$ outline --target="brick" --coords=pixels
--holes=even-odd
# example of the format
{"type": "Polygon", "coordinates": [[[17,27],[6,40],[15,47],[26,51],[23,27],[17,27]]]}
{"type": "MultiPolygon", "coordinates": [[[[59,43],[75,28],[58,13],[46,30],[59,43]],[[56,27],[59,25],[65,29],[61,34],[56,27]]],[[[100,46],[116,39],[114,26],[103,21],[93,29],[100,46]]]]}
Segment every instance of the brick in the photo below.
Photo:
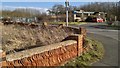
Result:
{"type": "Polygon", "coordinates": [[[83,27],[81,27],[79,28],[80,34],[81,34],[85,36],[86,36],[86,34],[87,30],[83,27]]]}
{"type": "Polygon", "coordinates": [[[38,60],[42,60],[46,57],[42,57],[45,55],[41,54],[37,54],[36,56],[38,60]]]}
{"type": "Polygon", "coordinates": [[[77,47],[77,44],[73,44],[65,47],[67,51],[70,51],[75,50],[73,49],[77,47]]]}
{"type": "Polygon", "coordinates": [[[39,57],[42,59],[46,59],[49,58],[49,52],[44,52],[40,54],[39,53],[39,57]]]}
{"type": "Polygon", "coordinates": [[[51,52],[55,52],[52,50],[50,51],[48,51],[49,57],[50,57],[54,54],[51,52]]]}
{"type": "Polygon", "coordinates": [[[52,54],[52,56],[58,54],[60,54],[60,48],[56,49],[55,49],[49,52],[53,53],[52,54]]]}
{"type": "Polygon", "coordinates": [[[23,66],[27,66],[27,63],[25,63],[25,59],[21,59],[21,62],[23,66]]]}
{"type": "Polygon", "coordinates": [[[59,63],[55,61],[58,59],[53,58],[49,58],[49,62],[50,66],[55,65],[57,63],[59,63]]]}
{"type": "Polygon", "coordinates": [[[67,60],[68,58],[66,53],[64,53],[64,55],[62,57],[63,61],[67,60]]]}
{"type": "Polygon", "coordinates": [[[66,46],[65,46],[55,49],[48,51],[38,54],[36,54],[27,58],[22,59],[20,60],[14,61],[14,64],[13,62],[7,63],[11,66],[14,66],[12,65],[19,66],[23,66],[21,65],[26,66],[54,66],[59,64],[67,60],[69,60],[69,59],[77,56],[77,53],[81,54],[83,49],[82,47],[83,43],[82,40],[83,42],[83,36],[81,35],[76,37],[78,38],[78,43],[73,44],[66,46]],[[77,50],[78,47],[78,52],[77,50]]]}
{"type": "Polygon", "coordinates": [[[65,55],[64,54],[60,55],[61,62],[62,61],[63,61],[65,57],[65,55]],[[63,58],[63,56],[64,56],[64,57],[63,58]]]}
{"type": "Polygon", "coordinates": [[[50,64],[49,63],[49,59],[45,59],[41,62],[44,63],[45,66],[49,66],[50,64]]]}
{"type": "Polygon", "coordinates": [[[70,57],[69,53],[70,54],[71,53],[67,52],[66,55],[68,60],[70,57]]]}
{"type": "Polygon", "coordinates": [[[35,62],[37,59],[36,55],[33,55],[32,57],[34,60],[35,62]]]}
{"type": "Polygon", "coordinates": [[[22,61],[22,63],[26,66],[31,66],[31,62],[29,56],[28,58],[24,58],[22,61]]]}
{"type": "MultiPolygon", "coordinates": [[[[43,60],[38,57],[36,56],[38,55],[34,55],[32,58],[34,59],[34,63],[36,63],[32,65],[36,65],[36,66],[40,64],[37,64],[41,62],[39,61],[43,60]]],[[[41,65],[42,65],[42,64],[41,63],[41,65]]]]}
{"type": "Polygon", "coordinates": [[[2,66],[2,62],[0,62],[0,66],[2,66]]]}
{"type": "Polygon", "coordinates": [[[58,61],[61,62],[62,60],[62,58],[60,54],[58,57],[58,61]]]}
{"type": "Polygon", "coordinates": [[[0,61],[0,66],[7,66],[6,61],[2,61],[1,63],[0,61]]]}
{"type": "Polygon", "coordinates": [[[47,59],[48,57],[44,54],[43,53],[41,58],[41,56],[37,57],[40,58],[47,59]]]}
{"type": "Polygon", "coordinates": [[[13,65],[16,66],[22,66],[22,63],[21,65],[20,60],[15,60],[14,62],[13,60],[13,65]]]}
{"type": "Polygon", "coordinates": [[[33,55],[30,60],[32,61],[32,66],[36,66],[37,64],[36,63],[36,59],[34,59],[33,55]]]}
{"type": "Polygon", "coordinates": [[[61,62],[60,57],[57,57],[58,62],[60,63],[61,62]]]}
{"type": "Polygon", "coordinates": [[[61,54],[65,53],[65,50],[64,52],[63,46],[60,50],[61,54]]]}
{"type": "Polygon", "coordinates": [[[82,51],[83,45],[83,35],[78,35],[78,56],[81,55],[83,50],[82,51]]]}
{"type": "Polygon", "coordinates": [[[41,61],[37,61],[36,64],[38,66],[44,66],[44,63],[41,61]]]}
{"type": "Polygon", "coordinates": [[[57,48],[59,49],[55,49],[55,53],[59,55],[62,54],[61,49],[62,48],[57,48]]]}
{"type": "Polygon", "coordinates": [[[72,51],[70,55],[72,57],[76,56],[78,54],[76,52],[72,51]]]}
{"type": "Polygon", "coordinates": [[[44,55],[47,57],[49,57],[49,54],[47,50],[45,53],[44,51],[44,55]]]}
{"type": "Polygon", "coordinates": [[[7,62],[6,60],[6,66],[14,66],[13,63],[14,62],[7,62]]]}
{"type": "Polygon", "coordinates": [[[1,57],[6,57],[6,52],[0,52],[0,57],[3,56],[1,57]]]}

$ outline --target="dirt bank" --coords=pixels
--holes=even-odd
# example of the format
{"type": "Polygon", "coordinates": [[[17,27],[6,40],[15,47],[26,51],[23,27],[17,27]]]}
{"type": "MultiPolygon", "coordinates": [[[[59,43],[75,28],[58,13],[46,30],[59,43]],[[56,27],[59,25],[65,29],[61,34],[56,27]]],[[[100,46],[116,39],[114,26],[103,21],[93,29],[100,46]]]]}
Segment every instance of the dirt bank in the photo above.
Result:
{"type": "Polygon", "coordinates": [[[43,46],[51,44],[60,42],[61,41],[68,36],[72,34],[74,34],[75,31],[72,29],[71,29],[64,27],[60,28],[57,26],[58,27],[54,26],[55,27],[51,26],[38,26],[34,28],[32,28],[28,26],[12,25],[0,25],[1,28],[2,26],[2,46],[3,50],[7,52],[8,53],[15,53],[15,52],[23,50],[32,48],[37,47],[43,46]]]}

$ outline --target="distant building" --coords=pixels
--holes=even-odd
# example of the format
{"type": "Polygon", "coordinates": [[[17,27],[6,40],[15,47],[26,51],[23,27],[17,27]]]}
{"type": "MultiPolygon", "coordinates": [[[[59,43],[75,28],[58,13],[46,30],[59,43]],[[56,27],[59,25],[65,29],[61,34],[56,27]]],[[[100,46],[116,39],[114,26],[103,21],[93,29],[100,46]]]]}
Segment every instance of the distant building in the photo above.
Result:
{"type": "Polygon", "coordinates": [[[81,22],[79,21],[84,21],[97,22],[102,22],[106,21],[106,13],[102,12],[85,12],[84,10],[80,10],[78,11],[74,11],[73,15],[74,13],[74,21],[81,22]]]}
{"type": "Polygon", "coordinates": [[[38,22],[37,17],[26,18],[24,17],[2,17],[1,16],[0,21],[4,22],[8,22],[6,21],[11,22],[20,22],[27,23],[38,22]]]}

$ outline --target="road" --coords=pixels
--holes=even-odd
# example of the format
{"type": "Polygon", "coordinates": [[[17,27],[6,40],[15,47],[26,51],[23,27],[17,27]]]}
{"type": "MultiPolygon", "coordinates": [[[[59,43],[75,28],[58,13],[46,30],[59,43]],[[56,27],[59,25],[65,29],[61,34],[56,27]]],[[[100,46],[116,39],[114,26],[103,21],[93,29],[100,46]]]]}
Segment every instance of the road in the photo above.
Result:
{"type": "Polygon", "coordinates": [[[91,38],[93,38],[99,41],[103,44],[105,51],[105,53],[103,59],[93,64],[93,66],[118,66],[118,41],[119,43],[118,34],[118,30],[110,30],[105,28],[105,29],[101,27],[96,26],[99,25],[105,25],[103,24],[90,23],[88,24],[84,24],[79,26],[85,27],[87,30],[87,36],[91,38]]]}

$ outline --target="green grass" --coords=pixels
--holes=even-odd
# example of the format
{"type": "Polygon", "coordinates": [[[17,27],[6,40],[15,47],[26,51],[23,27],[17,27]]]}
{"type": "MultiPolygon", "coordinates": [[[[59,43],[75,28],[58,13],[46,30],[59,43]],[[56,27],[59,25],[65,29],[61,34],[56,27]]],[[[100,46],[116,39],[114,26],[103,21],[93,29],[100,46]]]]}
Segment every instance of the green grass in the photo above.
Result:
{"type": "MultiPolygon", "coordinates": [[[[81,24],[85,24],[87,22],[70,22],[67,24],[73,24],[77,25],[81,24]]],[[[51,24],[66,24],[66,22],[48,22],[51,24]]]]}
{"type": "Polygon", "coordinates": [[[119,30],[120,30],[120,26],[112,25],[111,25],[106,26],[112,29],[119,30]]]}
{"type": "Polygon", "coordinates": [[[100,27],[107,29],[118,30],[120,30],[120,26],[112,25],[97,25],[100,27]]]}
{"type": "Polygon", "coordinates": [[[81,24],[85,24],[87,22],[69,22],[69,24],[74,24],[78,25],[81,24]]]}
{"type": "Polygon", "coordinates": [[[83,67],[87,66],[91,66],[91,64],[103,58],[104,50],[104,49],[102,45],[99,41],[97,41],[90,39],[86,38],[85,41],[84,47],[85,45],[86,47],[89,46],[89,51],[83,54],[83,55],[71,60],[64,65],[67,66],[72,66],[76,67],[79,66],[83,67]]]}
{"type": "Polygon", "coordinates": [[[107,25],[104,25],[104,27],[107,27],[109,29],[120,30],[120,22],[118,21],[113,21],[111,25],[110,22],[106,22],[107,25]]]}

